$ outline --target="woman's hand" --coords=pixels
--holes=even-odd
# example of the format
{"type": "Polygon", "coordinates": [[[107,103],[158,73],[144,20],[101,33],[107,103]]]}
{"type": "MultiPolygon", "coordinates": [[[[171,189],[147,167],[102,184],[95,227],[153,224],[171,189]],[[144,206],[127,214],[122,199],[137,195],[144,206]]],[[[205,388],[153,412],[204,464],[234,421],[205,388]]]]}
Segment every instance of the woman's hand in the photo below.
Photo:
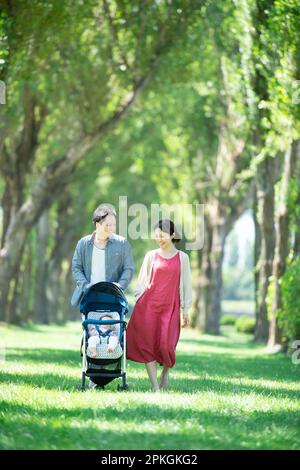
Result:
{"type": "Polygon", "coordinates": [[[187,313],[185,311],[183,314],[183,327],[185,327],[189,326],[189,317],[187,313]]]}

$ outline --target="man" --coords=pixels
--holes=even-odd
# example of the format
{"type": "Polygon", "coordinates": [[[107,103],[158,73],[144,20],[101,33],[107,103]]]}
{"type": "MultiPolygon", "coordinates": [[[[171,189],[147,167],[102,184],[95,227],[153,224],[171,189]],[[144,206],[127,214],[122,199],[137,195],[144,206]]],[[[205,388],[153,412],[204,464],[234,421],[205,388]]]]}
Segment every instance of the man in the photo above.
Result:
{"type": "Polygon", "coordinates": [[[128,241],[123,237],[115,234],[116,226],[116,212],[108,206],[101,205],[94,211],[93,220],[96,230],[91,234],[81,238],[77,244],[72,261],[72,275],[76,283],[76,287],[71,298],[71,303],[74,307],[78,307],[85,291],[92,285],[102,281],[115,282],[125,291],[132,278],[134,269],[131,247],[128,241]]]}

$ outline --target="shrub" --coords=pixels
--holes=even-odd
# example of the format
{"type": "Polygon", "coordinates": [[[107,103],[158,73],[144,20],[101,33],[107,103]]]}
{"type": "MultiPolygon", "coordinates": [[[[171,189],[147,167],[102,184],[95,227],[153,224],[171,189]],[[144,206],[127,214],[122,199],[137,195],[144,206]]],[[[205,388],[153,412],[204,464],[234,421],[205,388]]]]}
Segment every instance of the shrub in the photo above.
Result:
{"type": "Polygon", "coordinates": [[[236,320],[236,316],[227,314],[226,314],[222,316],[220,322],[221,325],[235,325],[236,320]]]}
{"type": "Polygon", "coordinates": [[[289,264],[281,280],[282,308],[277,313],[279,327],[282,328],[283,336],[289,339],[289,340],[300,339],[300,266],[300,256],[299,256],[289,264]]]}
{"type": "Polygon", "coordinates": [[[247,316],[242,316],[238,318],[235,323],[235,327],[238,332],[250,334],[254,334],[255,326],[255,319],[247,316]]]}

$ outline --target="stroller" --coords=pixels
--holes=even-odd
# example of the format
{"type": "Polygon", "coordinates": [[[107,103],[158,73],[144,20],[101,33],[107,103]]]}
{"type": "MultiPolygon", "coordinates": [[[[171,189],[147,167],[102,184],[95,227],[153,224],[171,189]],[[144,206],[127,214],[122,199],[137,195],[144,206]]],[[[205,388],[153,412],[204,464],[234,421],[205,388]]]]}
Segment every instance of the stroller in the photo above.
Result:
{"type": "Polygon", "coordinates": [[[122,385],[119,384],[117,389],[120,391],[129,389],[126,380],[126,327],[125,316],[128,311],[128,304],[125,296],[121,288],[113,282],[100,282],[90,287],[86,292],[83,297],[80,304],[80,311],[82,314],[83,335],[81,353],[82,357],[82,389],[84,390],[86,377],[90,377],[92,381],[102,388],[116,378],[122,377],[122,385]],[[118,335],[119,339],[118,347],[112,352],[107,353],[107,342],[105,346],[105,341],[97,346],[95,357],[90,357],[88,348],[89,330],[89,325],[94,325],[98,329],[100,325],[112,325],[118,335]],[[111,320],[101,320],[103,316],[108,316],[112,318],[111,320]]]}

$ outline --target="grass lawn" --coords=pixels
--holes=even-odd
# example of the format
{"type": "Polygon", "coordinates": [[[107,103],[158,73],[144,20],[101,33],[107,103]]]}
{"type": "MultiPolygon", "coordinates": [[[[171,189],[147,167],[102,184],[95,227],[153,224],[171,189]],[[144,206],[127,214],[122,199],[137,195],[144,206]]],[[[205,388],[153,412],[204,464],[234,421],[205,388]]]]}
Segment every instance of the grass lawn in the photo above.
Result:
{"type": "Polygon", "coordinates": [[[79,345],[81,336],[80,323],[70,323],[65,326],[38,326],[25,329],[0,326],[1,341],[0,348],[1,387],[0,392],[0,449],[129,449],[300,449],[300,365],[293,365],[290,358],[282,355],[266,355],[263,347],[253,343],[248,336],[238,334],[230,327],[226,327],[222,336],[218,337],[203,335],[191,330],[183,330],[177,353],[177,362],[172,373],[170,391],[157,394],[151,393],[143,364],[127,363],[128,381],[130,388],[129,392],[116,392],[119,378],[110,383],[105,390],[89,390],[82,392],[78,390],[81,380],[79,345]]]}

